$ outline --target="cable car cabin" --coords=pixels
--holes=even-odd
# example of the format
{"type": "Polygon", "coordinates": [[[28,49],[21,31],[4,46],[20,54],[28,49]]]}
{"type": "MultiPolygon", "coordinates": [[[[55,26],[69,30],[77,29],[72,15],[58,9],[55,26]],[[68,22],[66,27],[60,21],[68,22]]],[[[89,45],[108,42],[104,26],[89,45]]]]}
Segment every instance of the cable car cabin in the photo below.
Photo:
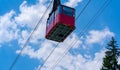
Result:
{"type": "Polygon", "coordinates": [[[49,17],[47,21],[46,32],[46,37],[47,39],[59,42],[63,42],[66,38],[75,28],[75,9],[73,8],[68,7],[63,5],[59,5],[56,10],[52,13],[51,12],[51,16],[50,14],[49,17]]]}

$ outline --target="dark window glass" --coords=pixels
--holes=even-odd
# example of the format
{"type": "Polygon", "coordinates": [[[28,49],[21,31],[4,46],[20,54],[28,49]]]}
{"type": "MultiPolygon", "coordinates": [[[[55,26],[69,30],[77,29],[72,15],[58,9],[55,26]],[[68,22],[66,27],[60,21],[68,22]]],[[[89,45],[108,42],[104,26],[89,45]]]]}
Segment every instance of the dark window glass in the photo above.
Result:
{"type": "Polygon", "coordinates": [[[57,12],[60,13],[62,13],[62,6],[58,6],[57,12]]]}
{"type": "Polygon", "coordinates": [[[63,7],[63,13],[69,16],[73,16],[73,9],[72,9],[68,7],[63,7]]]}
{"type": "Polygon", "coordinates": [[[54,13],[52,13],[52,14],[48,20],[48,24],[50,24],[54,19],[54,13]]]}

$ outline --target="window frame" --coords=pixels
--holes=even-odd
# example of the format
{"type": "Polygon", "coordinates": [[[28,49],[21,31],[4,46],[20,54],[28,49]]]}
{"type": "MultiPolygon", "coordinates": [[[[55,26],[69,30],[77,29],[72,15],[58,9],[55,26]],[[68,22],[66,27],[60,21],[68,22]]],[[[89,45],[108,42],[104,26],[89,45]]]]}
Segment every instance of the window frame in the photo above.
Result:
{"type": "Polygon", "coordinates": [[[72,17],[76,16],[75,15],[75,9],[67,6],[62,5],[62,13],[72,17]],[[68,11],[71,10],[71,12],[68,11]],[[67,10],[66,11],[66,9],[67,9],[67,10]]]}

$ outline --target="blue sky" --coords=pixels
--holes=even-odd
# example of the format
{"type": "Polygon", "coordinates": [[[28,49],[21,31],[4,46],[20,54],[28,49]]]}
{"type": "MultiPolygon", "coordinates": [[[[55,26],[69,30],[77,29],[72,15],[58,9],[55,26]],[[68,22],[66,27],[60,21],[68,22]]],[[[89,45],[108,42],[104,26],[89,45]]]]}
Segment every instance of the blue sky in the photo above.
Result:
{"type": "MultiPolygon", "coordinates": [[[[114,36],[117,41],[117,42],[120,46],[120,30],[119,32],[120,26],[120,7],[119,0],[112,0],[110,4],[98,18],[93,22],[91,28],[86,31],[82,37],[79,34],[82,29],[91,19],[104,2],[104,0],[92,0],[86,9],[79,18],[76,22],[76,29],[64,42],[59,45],[52,55],[47,61],[43,67],[42,70],[49,70],[52,68],[55,70],[99,70],[101,66],[102,62],[102,58],[104,57],[104,53],[106,44],[108,43],[112,35],[113,36],[114,36]],[[58,59],[63,56],[67,49],[68,48],[72,46],[73,47],[71,50],[67,51],[67,52],[66,56],[62,59],[58,59]],[[56,63],[57,60],[61,60],[55,67],[51,67],[56,63]]],[[[10,0],[12,1],[6,0],[0,0],[0,70],[9,70],[9,68],[16,57],[20,51],[26,40],[29,37],[30,33],[46,9],[48,4],[51,1],[45,0],[10,0]]],[[[50,10],[51,9],[49,9],[42,21],[42,23],[37,30],[33,35],[33,36],[27,45],[22,54],[13,68],[13,70],[38,70],[41,65],[46,58],[49,54],[52,49],[54,48],[57,43],[53,41],[48,40],[44,38],[45,34],[45,25],[48,14],[50,10]]],[[[62,4],[73,7],[76,9],[76,17],[77,17],[79,13],[88,1],[89,0],[61,0],[62,4]]],[[[120,60],[119,58],[119,62],[120,64],[120,60]]]]}

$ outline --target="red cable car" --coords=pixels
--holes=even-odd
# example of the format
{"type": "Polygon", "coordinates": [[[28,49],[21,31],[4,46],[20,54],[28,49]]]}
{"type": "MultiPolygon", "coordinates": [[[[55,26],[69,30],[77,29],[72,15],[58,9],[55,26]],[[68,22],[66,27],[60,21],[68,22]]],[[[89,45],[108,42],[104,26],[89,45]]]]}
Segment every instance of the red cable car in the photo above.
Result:
{"type": "Polygon", "coordinates": [[[47,21],[46,32],[46,37],[47,39],[59,42],[63,42],[66,38],[75,28],[75,9],[64,5],[61,5],[59,0],[54,0],[53,9],[51,13],[50,12],[49,17],[47,21]],[[55,2],[56,1],[58,2],[55,2]]]}

